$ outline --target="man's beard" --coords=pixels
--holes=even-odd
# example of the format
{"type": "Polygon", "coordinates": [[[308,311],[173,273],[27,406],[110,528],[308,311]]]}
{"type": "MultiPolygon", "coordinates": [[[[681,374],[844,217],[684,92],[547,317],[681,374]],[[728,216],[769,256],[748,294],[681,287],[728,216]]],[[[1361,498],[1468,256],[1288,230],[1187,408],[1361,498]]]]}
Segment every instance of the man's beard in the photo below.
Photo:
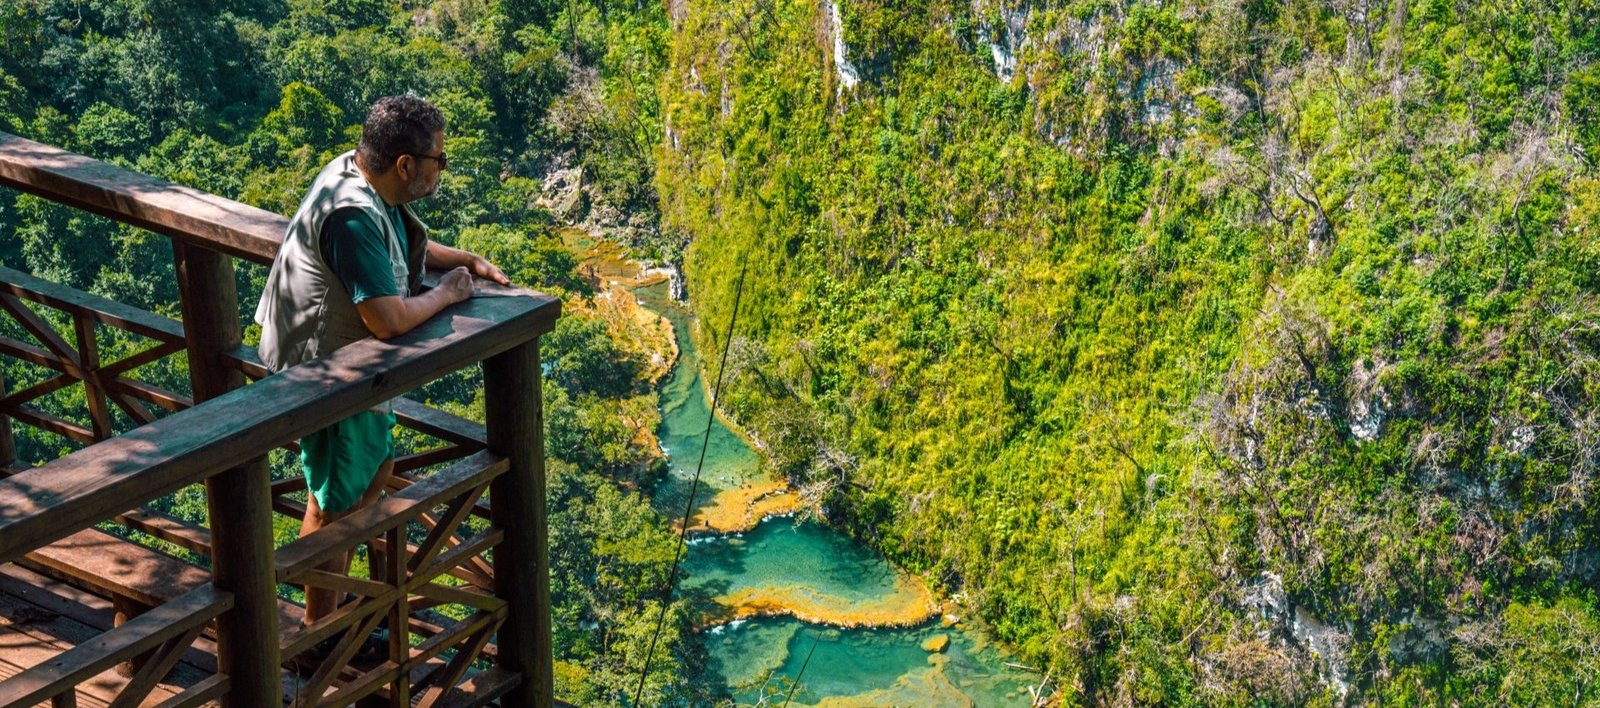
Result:
{"type": "Polygon", "coordinates": [[[431,196],[436,192],[440,182],[436,180],[430,185],[426,183],[425,178],[422,174],[417,174],[414,179],[407,184],[407,193],[410,200],[415,200],[431,196]]]}

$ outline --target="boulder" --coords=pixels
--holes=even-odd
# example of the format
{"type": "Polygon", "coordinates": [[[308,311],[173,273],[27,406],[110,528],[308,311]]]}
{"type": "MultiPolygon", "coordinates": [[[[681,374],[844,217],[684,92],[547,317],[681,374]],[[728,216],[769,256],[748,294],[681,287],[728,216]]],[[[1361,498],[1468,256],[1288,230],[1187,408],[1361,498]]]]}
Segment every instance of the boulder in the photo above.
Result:
{"type": "Polygon", "coordinates": [[[941,653],[947,650],[950,643],[950,639],[948,634],[934,634],[922,642],[921,646],[923,650],[933,653],[941,653]]]}

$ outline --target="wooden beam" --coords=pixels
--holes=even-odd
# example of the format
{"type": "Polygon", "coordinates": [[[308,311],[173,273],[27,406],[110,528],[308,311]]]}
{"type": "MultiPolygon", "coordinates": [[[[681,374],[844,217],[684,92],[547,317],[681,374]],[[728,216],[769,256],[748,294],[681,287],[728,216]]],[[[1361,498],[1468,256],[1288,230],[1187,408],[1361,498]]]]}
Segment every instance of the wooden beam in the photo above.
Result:
{"type": "Polygon", "coordinates": [[[283,216],[6,133],[0,132],[0,184],[140,227],[185,242],[258,263],[271,263],[289,223],[283,216]]]}
{"type": "Polygon", "coordinates": [[[108,377],[119,377],[135,369],[185,349],[184,342],[166,342],[128,356],[118,361],[106,364],[101,367],[102,375],[108,377]]]}
{"type": "Polygon", "coordinates": [[[96,437],[100,439],[108,438],[113,434],[110,415],[105,388],[100,383],[98,373],[99,363],[98,344],[93,322],[74,313],[72,317],[78,346],[79,364],[87,375],[83,380],[85,398],[96,437]]]}
{"type": "Polygon", "coordinates": [[[53,327],[38,314],[14,296],[0,292],[0,308],[11,314],[18,323],[48,349],[59,364],[65,367],[65,372],[81,379],[87,376],[78,364],[78,355],[53,327]]]}
{"type": "Polygon", "coordinates": [[[49,352],[26,342],[8,337],[0,336],[0,354],[5,354],[33,364],[65,373],[69,372],[68,368],[49,352]]]}
{"type": "Polygon", "coordinates": [[[507,540],[496,549],[495,594],[509,603],[509,616],[499,636],[498,666],[522,676],[506,698],[509,705],[549,708],[554,704],[552,667],[553,663],[546,495],[538,340],[531,340],[483,361],[488,448],[510,460],[510,470],[492,483],[491,510],[494,525],[505,533],[507,540]]]}
{"type": "MultiPolygon", "coordinates": [[[[86,446],[93,445],[98,441],[93,431],[88,428],[78,424],[29,406],[20,406],[6,412],[18,421],[61,436],[86,446]]],[[[4,494],[0,491],[0,499],[4,499],[4,494]]]]}
{"type": "MultiPolygon", "coordinates": [[[[283,691],[276,672],[279,663],[273,528],[266,450],[245,450],[221,459],[228,468],[205,479],[210,523],[213,581],[219,589],[233,593],[239,603],[218,619],[218,659],[220,672],[229,676],[232,688],[223,701],[224,708],[280,705],[283,691]]],[[[197,401],[215,400],[244,386],[244,376],[225,364],[224,355],[242,344],[233,260],[219,252],[175,241],[174,252],[187,343],[191,386],[197,401]]]]}
{"type": "MultiPolygon", "coordinates": [[[[107,381],[109,394],[125,399],[137,399],[146,401],[168,411],[179,411],[193,406],[193,401],[190,397],[168,391],[143,382],[123,377],[107,381]]],[[[150,415],[150,420],[139,420],[140,424],[153,422],[154,418],[150,415]]]]}
{"type": "Polygon", "coordinates": [[[482,449],[485,445],[486,433],[483,425],[403,397],[395,400],[394,407],[396,416],[401,425],[452,444],[467,446],[470,451],[482,449]]]}
{"type": "MultiPolygon", "coordinates": [[[[15,460],[16,452],[13,434],[9,417],[0,412],[0,468],[9,468],[15,460]]],[[[8,389],[3,371],[0,371],[0,397],[6,396],[8,389]]]]}
{"type": "Polygon", "coordinates": [[[116,301],[45,280],[17,270],[0,266],[0,290],[21,299],[29,300],[162,342],[180,343],[185,340],[182,323],[116,301]]]}

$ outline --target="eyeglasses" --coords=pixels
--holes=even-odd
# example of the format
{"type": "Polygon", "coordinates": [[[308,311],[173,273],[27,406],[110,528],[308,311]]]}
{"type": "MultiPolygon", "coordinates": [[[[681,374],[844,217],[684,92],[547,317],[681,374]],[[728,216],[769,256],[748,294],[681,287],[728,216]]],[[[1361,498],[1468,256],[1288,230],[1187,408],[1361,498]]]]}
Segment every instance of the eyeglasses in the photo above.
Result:
{"type": "Polygon", "coordinates": [[[447,153],[442,151],[439,155],[435,156],[422,154],[410,153],[405,153],[415,158],[434,160],[438,162],[441,170],[448,170],[448,158],[447,153]]]}

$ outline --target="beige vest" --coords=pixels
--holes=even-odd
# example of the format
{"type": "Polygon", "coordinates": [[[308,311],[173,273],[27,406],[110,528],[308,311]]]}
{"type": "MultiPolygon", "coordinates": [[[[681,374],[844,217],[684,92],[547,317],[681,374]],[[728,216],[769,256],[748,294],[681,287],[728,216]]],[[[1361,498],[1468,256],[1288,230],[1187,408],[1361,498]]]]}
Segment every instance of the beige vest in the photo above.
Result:
{"type": "Polygon", "coordinates": [[[263,327],[258,352],[263,363],[274,373],[329,353],[349,343],[370,336],[350,296],[321,256],[320,238],[325,219],[338,208],[355,207],[365,211],[387,239],[396,286],[402,294],[413,295],[419,292],[427,239],[426,228],[404,204],[400,208],[406,231],[406,243],[403,249],[380,196],[357,169],[353,151],[340,156],[322,170],[291,221],[289,229],[272,266],[254,320],[263,327]]]}

